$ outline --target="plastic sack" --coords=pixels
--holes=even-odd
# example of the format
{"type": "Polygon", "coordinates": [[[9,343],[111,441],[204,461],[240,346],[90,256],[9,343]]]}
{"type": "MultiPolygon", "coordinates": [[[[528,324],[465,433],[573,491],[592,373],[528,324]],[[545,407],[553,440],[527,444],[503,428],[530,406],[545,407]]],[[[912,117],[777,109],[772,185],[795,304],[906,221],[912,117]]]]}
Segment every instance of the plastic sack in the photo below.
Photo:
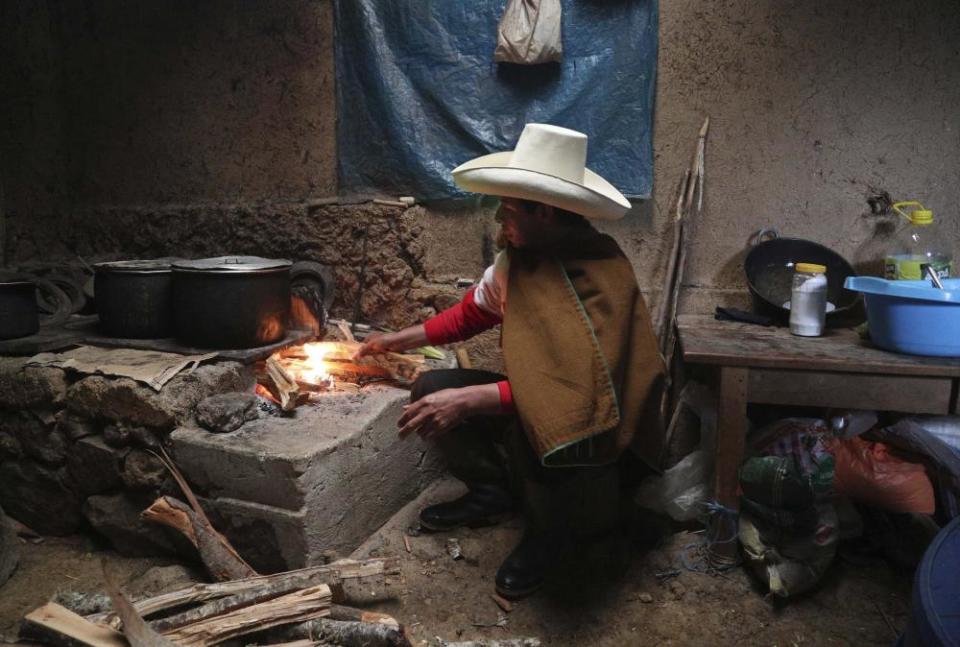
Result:
{"type": "Polygon", "coordinates": [[[493,56],[496,62],[532,65],[562,61],[561,28],[561,7],[560,0],[509,0],[497,28],[497,45],[493,56]]]}
{"type": "Polygon", "coordinates": [[[938,513],[944,522],[948,521],[960,515],[960,450],[947,443],[945,436],[949,436],[946,421],[958,420],[955,416],[929,419],[910,418],[901,420],[892,426],[877,430],[878,439],[891,446],[925,456],[928,470],[935,482],[936,492],[938,497],[937,506],[938,513]],[[920,423],[928,423],[932,421],[942,423],[939,434],[932,433],[929,427],[921,427],[920,423]]]}
{"type": "Polygon", "coordinates": [[[705,520],[707,511],[701,503],[712,498],[709,482],[712,470],[712,462],[707,452],[703,450],[697,450],[688,455],[678,463],[664,472],[662,476],[649,479],[640,487],[636,495],[635,503],[640,506],[668,516],[677,521],[705,520]]]}
{"type": "Polygon", "coordinates": [[[866,441],[858,437],[844,439],[834,439],[830,447],[835,459],[834,491],[841,496],[847,496],[855,501],[896,513],[934,514],[935,510],[933,487],[922,465],[911,463],[893,455],[884,443],[866,441]]]}
{"type": "Polygon", "coordinates": [[[960,416],[940,416],[936,417],[915,417],[909,418],[906,420],[921,428],[936,437],[941,441],[959,451],[960,451],[960,416]]]}
{"type": "MultiPolygon", "coordinates": [[[[829,446],[832,436],[831,430],[823,420],[803,418],[786,418],[778,421],[758,430],[751,439],[751,446],[763,456],[784,458],[783,465],[790,464],[791,475],[804,480],[814,499],[821,499],[833,495],[834,462],[829,446]]],[[[768,501],[772,505],[790,505],[784,497],[777,501],[768,501]]],[[[768,470],[777,461],[768,461],[766,466],[768,470]]],[[[799,502],[794,505],[805,505],[799,502]]],[[[766,501],[756,499],[762,503],[766,501]]]]}

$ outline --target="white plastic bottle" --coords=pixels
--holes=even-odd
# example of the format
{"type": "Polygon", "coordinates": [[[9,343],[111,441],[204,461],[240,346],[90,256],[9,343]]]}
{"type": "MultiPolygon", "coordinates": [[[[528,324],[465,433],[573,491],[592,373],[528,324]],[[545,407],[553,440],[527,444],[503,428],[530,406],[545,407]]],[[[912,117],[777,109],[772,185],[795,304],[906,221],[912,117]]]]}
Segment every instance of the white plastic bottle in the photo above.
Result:
{"type": "Polygon", "coordinates": [[[796,263],[792,286],[789,325],[792,334],[800,336],[818,336],[822,335],[825,325],[827,298],[826,266],[810,263],[796,263]]]}

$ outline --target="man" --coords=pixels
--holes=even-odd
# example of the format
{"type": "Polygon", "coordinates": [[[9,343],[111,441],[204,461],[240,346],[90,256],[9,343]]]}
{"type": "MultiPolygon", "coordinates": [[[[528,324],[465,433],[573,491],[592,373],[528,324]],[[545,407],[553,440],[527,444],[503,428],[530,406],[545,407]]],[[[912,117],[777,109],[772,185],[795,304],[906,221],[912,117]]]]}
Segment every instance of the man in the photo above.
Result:
{"type": "Polygon", "coordinates": [[[627,447],[654,470],[662,441],[659,408],[664,369],[645,304],[639,292],[631,265],[613,239],[596,231],[586,219],[618,219],[630,208],[629,202],[609,183],[585,168],[587,136],[551,125],[527,124],[514,151],[483,156],[458,167],[452,175],[462,189],[501,196],[499,241],[505,249],[461,303],[422,324],[394,333],[371,336],[359,353],[406,349],[461,340],[499,324],[506,376],[475,370],[431,371],[413,385],[411,401],[398,422],[401,438],[415,432],[425,440],[436,442],[446,456],[451,473],[466,484],[468,492],[457,500],[428,507],[419,514],[423,527],[436,531],[493,524],[514,510],[515,493],[522,492],[525,536],[497,572],[496,588],[502,595],[518,599],[542,585],[551,557],[572,537],[590,529],[589,512],[616,505],[616,463],[627,447]],[[506,461],[498,446],[505,445],[506,461]]]}

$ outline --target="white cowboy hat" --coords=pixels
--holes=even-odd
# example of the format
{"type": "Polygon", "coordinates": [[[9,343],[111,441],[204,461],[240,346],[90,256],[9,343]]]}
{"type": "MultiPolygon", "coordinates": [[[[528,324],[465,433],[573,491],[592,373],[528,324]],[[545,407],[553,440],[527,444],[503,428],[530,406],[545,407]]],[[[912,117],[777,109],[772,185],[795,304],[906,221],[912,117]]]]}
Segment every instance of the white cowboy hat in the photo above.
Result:
{"type": "Polygon", "coordinates": [[[452,171],[453,179],[459,187],[472,192],[523,199],[544,203],[594,219],[613,220],[623,217],[631,206],[628,200],[614,187],[600,176],[586,168],[587,136],[583,133],[552,125],[531,123],[526,125],[517,143],[515,150],[485,155],[464,163],[452,171]]]}

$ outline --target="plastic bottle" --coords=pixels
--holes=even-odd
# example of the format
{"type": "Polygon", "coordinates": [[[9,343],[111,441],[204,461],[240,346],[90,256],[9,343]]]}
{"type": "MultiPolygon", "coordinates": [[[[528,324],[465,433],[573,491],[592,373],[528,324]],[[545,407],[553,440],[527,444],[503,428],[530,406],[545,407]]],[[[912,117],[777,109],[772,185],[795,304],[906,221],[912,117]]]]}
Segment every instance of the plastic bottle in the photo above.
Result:
{"type": "Polygon", "coordinates": [[[929,265],[941,279],[949,278],[953,275],[952,248],[946,236],[942,235],[934,221],[932,211],[925,209],[922,204],[916,201],[895,203],[892,207],[894,211],[905,218],[906,222],[896,234],[886,255],[884,278],[891,280],[918,280],[926,278],[924,266],[929,265]]]}
{"type": "Polygon", "coordinates": [[[810,263],[796,263],[792,286],[789,324],[791,333],[800,336],[818,336],[822,334],[825,325],[827,290],[826,267],[822,265],[810,263]]]}

